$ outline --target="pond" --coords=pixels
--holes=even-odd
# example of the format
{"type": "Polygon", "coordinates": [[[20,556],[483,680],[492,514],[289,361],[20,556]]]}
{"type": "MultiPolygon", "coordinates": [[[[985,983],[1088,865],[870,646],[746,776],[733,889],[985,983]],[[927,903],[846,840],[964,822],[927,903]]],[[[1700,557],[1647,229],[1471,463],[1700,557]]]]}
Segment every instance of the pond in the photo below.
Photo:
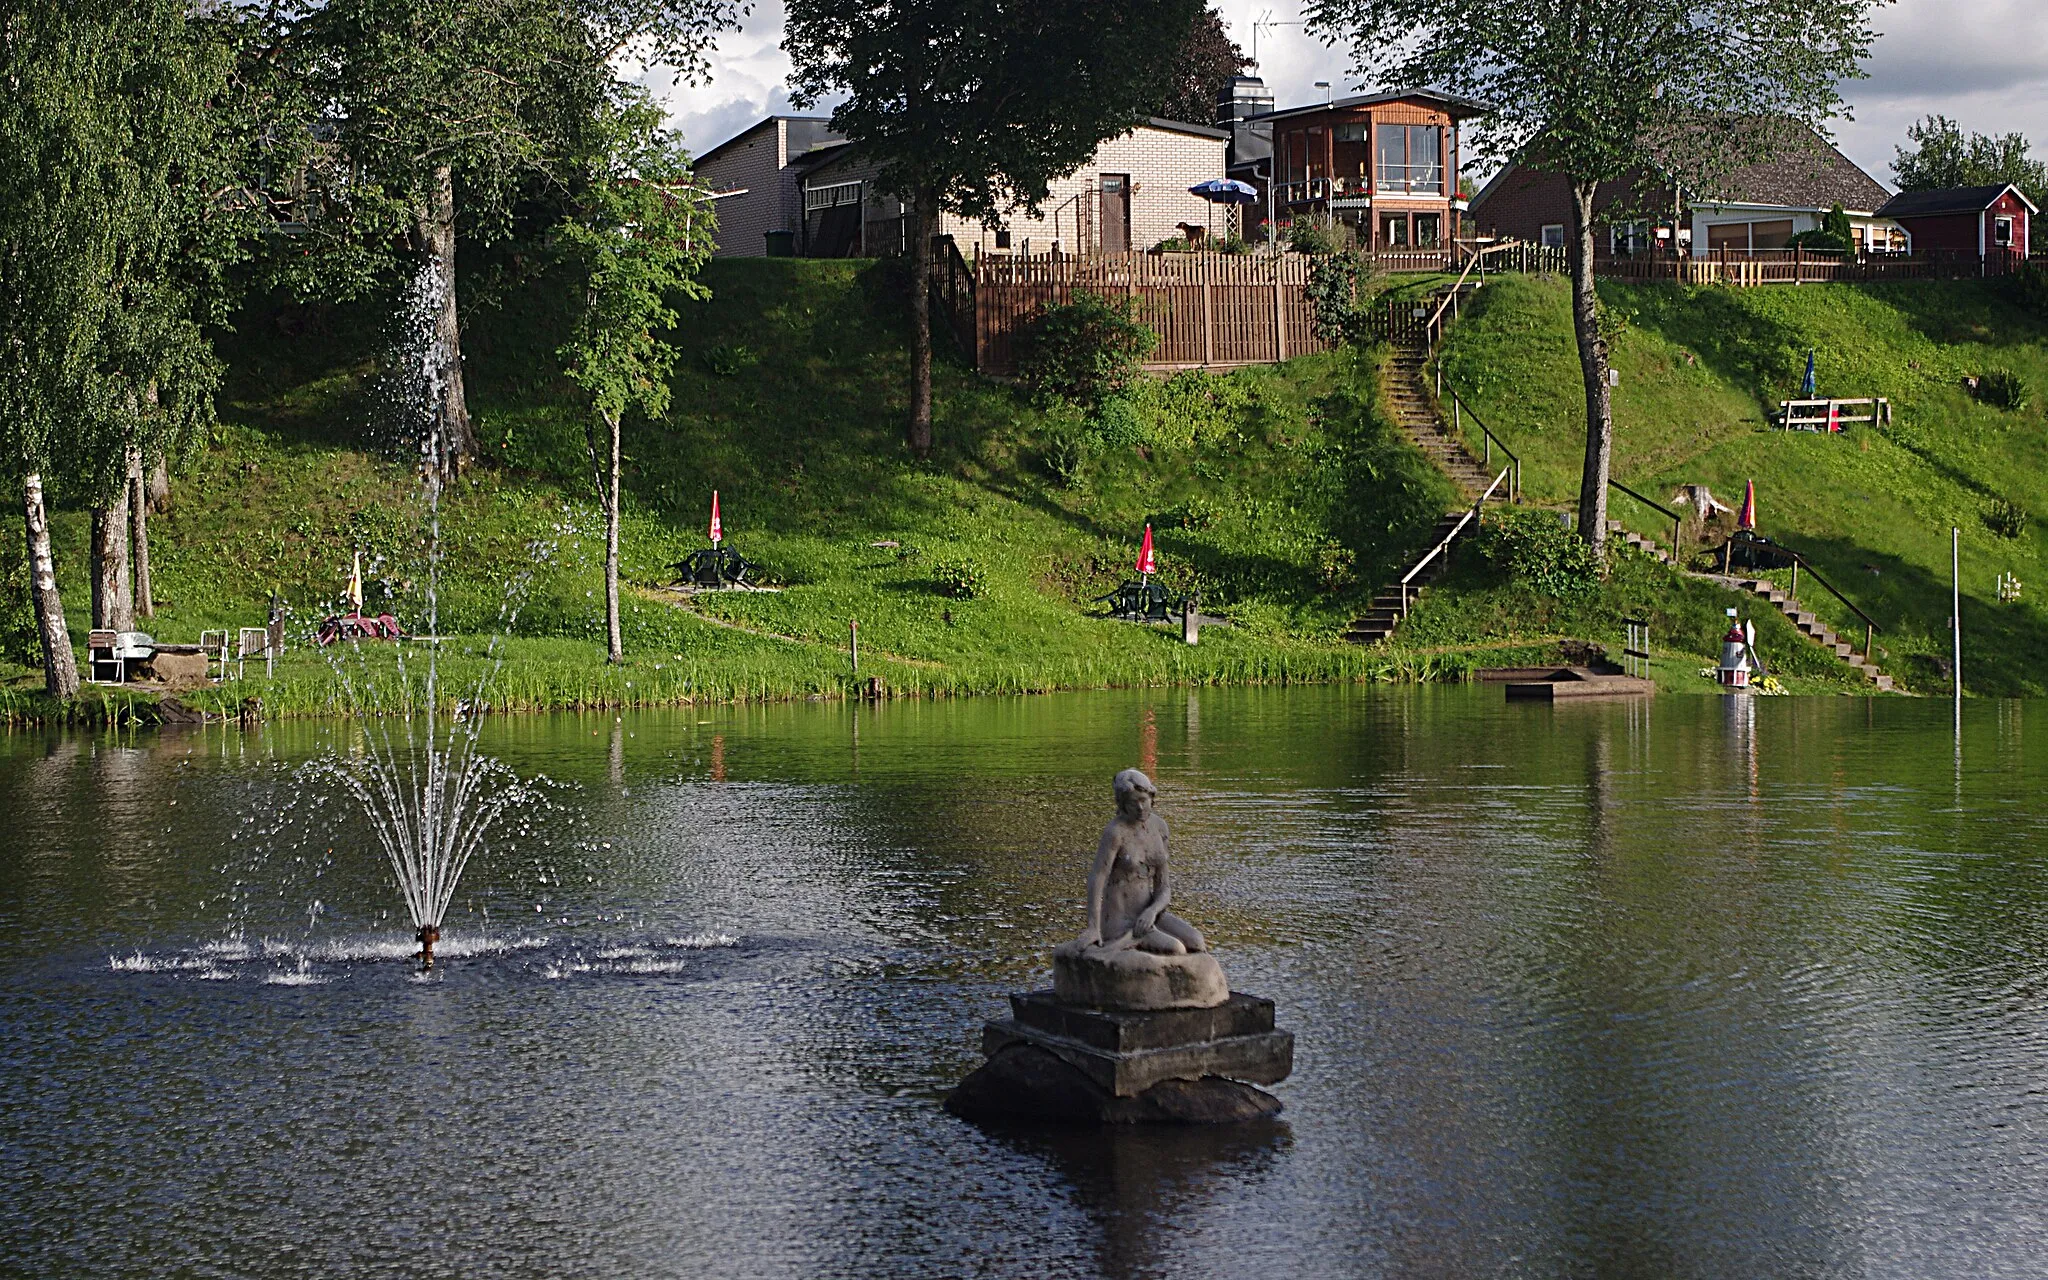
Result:
{"type": "Polygon", "coordinates": [[[2048,710],[2017,702],[1969,704],[1958,736],[1945,702],[1679,697],[1595,706],[1506,705],[1496,687],[1141,692],[858,706],[827,704],[494,720],[484,742],[549,796],[470,865],[430,976],[410,965],[411,932],[373,836],[302,764],[362,732],[345,723],[0,739],[0,1246],[7,1270],[39,1275],[956,1276],[2035,1274],[2048,1250],[2048,882],[2041,862],[2048,710]],[[1235,987],[1273,998],[1298,1047],[1282,1122],[1249,1130],[1023,1137],[980,1132],[939,1110],[1008,992],[1044,984],[1048,949],[1082,925],[1082,881],[1116,768],[1153,772],[1175,837],[1176,908],[1211,937],[1235,987]]]}

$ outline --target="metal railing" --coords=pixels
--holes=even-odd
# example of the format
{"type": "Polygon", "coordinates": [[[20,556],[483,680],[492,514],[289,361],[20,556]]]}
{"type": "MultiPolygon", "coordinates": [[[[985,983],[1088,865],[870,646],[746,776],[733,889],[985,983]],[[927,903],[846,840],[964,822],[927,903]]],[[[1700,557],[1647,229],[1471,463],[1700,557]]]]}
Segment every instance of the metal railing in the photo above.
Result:
{"type": "MultiPolygon", "coordinates": [[[[1863,656],[1867,662],[1872,658],[1874,633],[1882,628],[1866,613],[1831,583],[1824,576],[1803,553],[1773,540],[1752,536],[1753,541],[1770,547],[1791,558],[1793,571],[1793,581],[1789,596],[1790,602],[1797,605],[1797,584],[1799,571],[1803,567],[1808,574],[1866,625],[1866,635],[1863,656]]],[[[1732,550],[1735,539],[1731,539],[1728,545],[1732,550]]]]}
{"type": "Polygon", "coordinates": [[[1449,547],[1473,520],[1477,519],[1484,505],[1509,474],[1505,467],[1494,479],[1483,494],[1442,539],[1401,578],[1398,584],[1401,594],[1401,613],[1404,620],[1408,614],[1411,599],[1421,588],[1414,585],[1414,579],[1441,554],[1448,561],[1449,547]]]}
{"type": "Polygon", "coordinates": [[[1683,519],[1680,513],[1611,478],[1607,482],[1609,486],[1655,510],[1672,521],[1672,552],[1675,563],[1683,558],[1683,551],[1681,538],[1683,519]]]}

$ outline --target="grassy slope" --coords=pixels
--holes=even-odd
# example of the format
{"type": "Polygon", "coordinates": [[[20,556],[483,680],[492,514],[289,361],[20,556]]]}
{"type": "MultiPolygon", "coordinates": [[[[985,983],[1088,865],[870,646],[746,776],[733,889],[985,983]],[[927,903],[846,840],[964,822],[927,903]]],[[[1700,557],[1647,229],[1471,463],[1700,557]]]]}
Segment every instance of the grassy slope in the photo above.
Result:
{"type": "MultiPolygon", "coordinates": [[[[1616,345],[1616,477],[1662,501],[1682,482],[1701,482],[1733,504],[1749,478],[1757,483],[1762,531],[1806,552],[1836,585],[1881,623],[1879,648],[1887,667],[1925,689],[1942,685],[1933,657],[1948,652],[1949,528],[1961,528],[1966,680],[1977,693],[2036,694],[2048,691],[2048,626],[2033,603],[1998,604],[1993,579],[2003,571],[2043,584],[2044,532],[2036,522],[2017,540],[1996,537],[1982,519],[1991,500],[2009,496],[2033,512],[2048,511],[2048,435],[2044,435],[2040,393],[2048,387],[2048,324],[2016,307],[1997,284],[1972,282],[1724,290],[1602,285],[1603,301],[1628,321],[1616,345]],[[1839,436],[1771,431],[1765,415],[1797,389],[1808,348],[1815,350],[1822,394],[1891,397],[1897,420],[1885,431],[1855,428],[1839,436]],[[1961,378],[1996,366],[2019,371],[2036,390],[2032,406],[2010,414],[1979,405],[1962,390],[1961,378]]],[[[1453,331],[1445,373],[1522,457],[1530,500],[1565,505],[1575,500],[1583,438],[1582,405],[1562,281],[1510,278],[1492,282],[1453,331]]],[[[1641,531],[1669,539],[1660,517],[1616,493],[1613,514],[1641,531]]],[[[1846,632],[1862,628],[1831,597],[1802,583],[1801,596],[1846,632]]]]}
{"type": "MultiPolygon", "coordinates": [[[[493,630],[510,583],[522,607],[488,695],[500,707],[659,702],[685,697],[796,696],[845,690],[847,623],[861,623],[862,673],[908,691],[1001,691],[1173,681],[1250,681],[1385,676],[1403,668],[1404,655],[1368,654],[1335,639],[1356,603],[1324,588],[1317,557],[1336,538],[1353,547],[1368,582],[1409,551],[1448,499],[1441,477],[1389,434],[1371,408],[1372,362],[1347,353],[1230,375],[1252,406],[1184,447],[1105,451],[1069,487],[1036,462],[1049,419],[1012,392],[943,361],[937,373],[939,450],[919,464],[900,447],[905,361],[894,275],[874,264],[743,260],[711,267],[712,303],[686,308],[671,419],[630,429],[625,553],[627,666],[610,670],[600,662],[599,521],[588,495],[580,415],[546,369],[550,298],[535,288],[470,316],[467,351],[477,432],[494,460],[448,494],[440,520],[446,551],[439,630],[450,635],[457,690],[486,670],[480,637],[493,630]],[[1154,518],[1167,582],[1197,587],[1235,622],[1188,649],[1176,633],[1091,618],[1088,602],[1127,575],[1145,519],[1154,518]],[[729,543],[763,565],[786,591],[701,598],[686,610],[660,589],[670,563],[698,545],[711,489],[721,491],[729,543]],[[938,570],[970,563],[987,584],[972,600],[941,594],[938,570]]],[[[222,429],[175,485],[174,509],[153,524],[160,638],[192,639],[202,627],[258,624],[275,586],[303,626],[324,612],[345,580],[351,547],[365,546],[371,598],[423,632],[422,508],[402,448],[379,444],[374,373],[381,339],[345,312],[295,316],[289,336],[268,316],[247,321],[233,347],[222,429]]],[[[263,695],[271,712],[340,709],[342,693],[324,661],[301,650],[263,695]]],[[[74,635],[85,631],[84,520],[72,511],[59,517],[60,559],[74,635]]],[[[361,679],[394,678],[390,655],[375,653],[361,679]]]]}

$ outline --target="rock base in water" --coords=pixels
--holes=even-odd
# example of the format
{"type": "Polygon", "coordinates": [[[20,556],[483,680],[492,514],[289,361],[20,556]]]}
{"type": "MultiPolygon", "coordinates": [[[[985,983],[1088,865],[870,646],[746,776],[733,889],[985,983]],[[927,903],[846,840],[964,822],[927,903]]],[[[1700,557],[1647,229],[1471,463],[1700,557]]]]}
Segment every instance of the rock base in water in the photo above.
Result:
{"type": "Polygon", "coordinates": [[[1267,1119],[1278,1115],[1283,1106],[1277,1098],[1253,1086],[1218,1077],[1163,1080],[1133,1097],[1117,1097],[1070,1063],[1033,1043],[1015,1042],[1002,1049],[969,1076],[948,1096],[944,1105],[953,1115],[982,1124],[1017,1125],[1221,1124],[1267,1119]]]}
{"type": "Polygon", "coordinates": [[[986,1024],[982,1039],[987,1062],[967,1078],[946,1103],[955,1114],[979,1121],[1062,1124],[1223,1123],[1265,1118],[1279,1113],[1280,1101],[1252,1085],[1278,1083],[1291,1072],[1293,1034],[1275,1029],[1273,1002],[1237,993],[1213,1007],[1139,1011],[1090,1008],[1067,1003],[1051,991],[1012,995],[1013,1018],[986,1024]]]}

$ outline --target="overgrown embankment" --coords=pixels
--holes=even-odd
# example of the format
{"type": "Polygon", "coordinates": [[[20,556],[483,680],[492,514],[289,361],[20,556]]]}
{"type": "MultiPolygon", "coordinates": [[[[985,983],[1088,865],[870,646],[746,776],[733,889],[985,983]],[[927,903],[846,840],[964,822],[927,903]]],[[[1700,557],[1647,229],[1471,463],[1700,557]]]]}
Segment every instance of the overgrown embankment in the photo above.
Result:
{"type": "MultiPolygon", "coordinates": [[[[2048,552],[2038,520],[2013,525],[2011,512],[2048,512],[2048,325],[2000,281],[1727,289],[1600,285],[1620,384],[1615,394],[1615,477],[1667,504],[1679,484],[1706,483],[1723,501],[1738,505],[1747,479],[1757,484],[1761,531],[1807,554],[1833,583],[1879,622],[1878,656],[1889,673],[1924,691],[1947,687],[1950,527],[1960,528],[1966,685],[1975,693],[2022,695],[2048,693],[2048,624],[2033,596],[2048,585],[2048,552]],[[1814,353],[1821,396],[1889,396],[1896,414],[1888,427],[1852,427],[1841,435],[1778,431],[1768,425],[1779,401],[1797,394],[1809,351],[1814,353]],[[2016,372],[2032,391],[2023,409],[2001,409],[1974,398],[1964,381],[1996,369],[2016,372]],[[2019,602],[1997,599],[2001,573],[2023,583],[2019,602]]],[[[1507,277],[1490,282],[1451,333],[1444,360],[1446,376],[1524,459],[1524,486],[1532,502],[1574,502],[1583,447],[1583,409],[1565,285],[1561,280],[1507,277]]],[[[1416,631],[1456,616],[1455,633],[1494,630],[1498,611],[1467,598],[1454,581],[1435,595],[1416,631]]],[[[1826,593],[1803,580],[1800,598],[1860,643],[1863,625],[1826,593]]],[[[1669,541],[1669,522],[1616,492],[1612,514],[1644,533],[1669,541]]]]}

